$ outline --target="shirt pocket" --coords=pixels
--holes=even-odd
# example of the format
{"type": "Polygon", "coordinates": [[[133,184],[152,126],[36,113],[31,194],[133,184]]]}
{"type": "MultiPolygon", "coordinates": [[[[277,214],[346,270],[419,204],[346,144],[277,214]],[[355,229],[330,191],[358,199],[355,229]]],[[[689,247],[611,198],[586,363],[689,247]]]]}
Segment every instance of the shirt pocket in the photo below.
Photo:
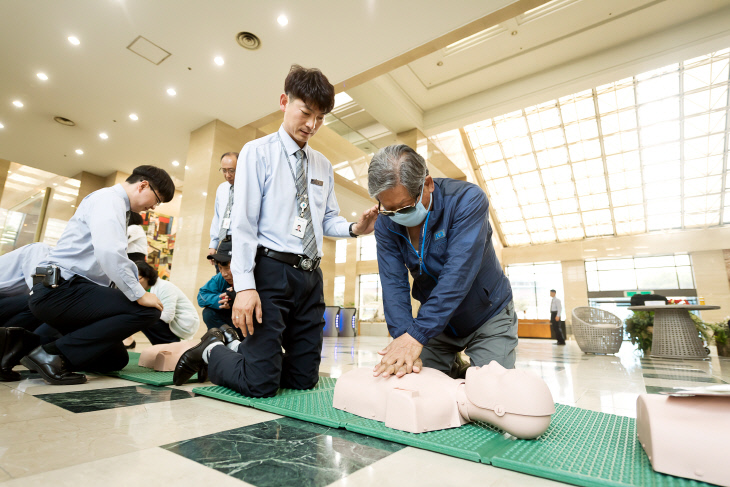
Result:
{"type": "Polygon", "coordinates": [[[310,181],[308,187],[308,196],[310,200],[310,204],[318,209],[319,216],[325,216],[327,199],[328,194],[327,181],[321,177],[310,176],[310,181]],[[322,181],[322,186],[318,185],[311,182],[311,180],[315,180],[322,181]]]}

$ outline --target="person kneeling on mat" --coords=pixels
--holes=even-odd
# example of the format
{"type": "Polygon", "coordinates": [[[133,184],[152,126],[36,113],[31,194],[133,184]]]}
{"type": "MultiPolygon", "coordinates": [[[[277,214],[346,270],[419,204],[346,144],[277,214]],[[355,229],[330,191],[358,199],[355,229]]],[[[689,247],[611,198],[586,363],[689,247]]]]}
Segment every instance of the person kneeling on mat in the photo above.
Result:
{"type": "Polygon", "coordinates": [[[236,294],[233,287],[234,285],[231,268],[232,245],[230,240],[221,242],[215,253],[207,256],[208,259],[216,263],[220,272],[215,275],[204,285],[200,288],[197,298],[198,304],[203,310],[202,314],[204,322],[208,329],[219,328],[224,325],[234,327],[231,307],[235,299],[236,294]]]}
{"type": "MultiPolygon", "coordinates": [[[[137,167],[125,181],[112,187],[100,189],[85,197],[66,227],[56,246],[39,266],[44,267],[43,275],[33,288],[29,301],[30,310],[37,318],[50,325],[63,336],[55,341],[37,347],[20,360],[24,366],[39,373],[46,382],[59,385],[84,383],[87,377],[73,371],[84,370],[103,372],[122,369],[128,363],[129,357],[122,343],[123,339],[156,323],[160,318],[163,305],[154,294],[146,292],[138,280],[137,268],[127,256],[127,216],[130,211],[146,211],[173,199],[175,187],[169,175],[160,168],[146,165],[137,167]],[[113,282],[117,288],[109,287],[113,282]]],[[[13,343],[14,348],[25,343],[13,343]]]]}

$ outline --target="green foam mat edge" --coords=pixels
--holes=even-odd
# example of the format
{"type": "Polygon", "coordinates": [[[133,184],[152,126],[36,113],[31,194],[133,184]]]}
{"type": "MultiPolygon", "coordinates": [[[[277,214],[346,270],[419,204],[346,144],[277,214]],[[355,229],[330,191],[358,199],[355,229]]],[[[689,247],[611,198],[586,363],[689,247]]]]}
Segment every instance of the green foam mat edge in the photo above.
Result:
{"type": "MultiPolygon", "coordinates": [[[[106,375],[141,383],[158,386],[172,385],[174,383],[173,378],[174,372],[160,372],[144,367],[138,365],[140,353],[134,352],[128,352],[130,360],[126,367],[119,371],[108,372],[103,375],[106,375]]],[[[190,378],[189,382],[193,382],[197,381],[197,373],[190,378]]]]}

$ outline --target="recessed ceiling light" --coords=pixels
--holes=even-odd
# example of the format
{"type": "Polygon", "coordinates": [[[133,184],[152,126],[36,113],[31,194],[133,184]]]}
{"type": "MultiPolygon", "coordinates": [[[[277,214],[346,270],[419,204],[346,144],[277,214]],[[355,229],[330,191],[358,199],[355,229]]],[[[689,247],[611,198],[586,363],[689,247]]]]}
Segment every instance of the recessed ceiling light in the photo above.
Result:
{"type": "Polygon", "coordinates": [[[281,14],[277,19],[277,22],[282,26],[286,26],[288,23],[288,19],[285,15],[281,14]]]}
{"type": "Polygon", "coordinates": [[[72,204],[71,207],[74,208],[75,208],[75,205],[72,204]]]}
{"type": "Polygon", "coordinates": [[[75,152],[80,155],[82,155],[84,153],[83,150],[79,149],[76,149],[75,152]]]}
{"type": "Polygon", "coordinates": [[[223,58],[219,56],[218,56],[214,58],[214,62],[218,65],[220,66],[224,65],[224,61],[225,62],[223,58]]]}
{"type": "Polygon", "coordinates": [[[203,192],[202,194],[203,196],[207,196],[207,192],[203,192]]]}
{"type": "Polygon", "coordinates": [[[352,216],[357,216],[357,213],[356,212],[352,212],[352,216]]]}
{"type": "Polygon", "coordinates": [[[0,124],[0,129],[3,129],[4,127],[4,126],[1,122],[0,124]]]}
{"type": "Polygon", "coordinates": [[[67,38],[69,42],[74,45],[79,45],[80,43],[79,39],[74,36],[71,36],[67,38]]]}
{"type": "Polygon", "coordinates": [[[16,100],[12,102],[14,106],[18,107],[19,108],[23,107],[25,105],[21,102],[22,101],[16,100]]]}
{"type": "Polygon", "coordinates": [[[132,120],[136,121],[138,120],[138,116],[135,114],[133,113],[129,115],[129,118],[132,120]]]}
{"type": "Polygon", "coordinates": [[[53,186],[57,186],[59,184],[57,183],[53,183],[53,186]]]}
{"type": "Polygon", "coordinates": [[[48,80],[48,76],[44,73],[40,72],[38,74],[37,72],[37,77],[42,80],[48,80]]]}
{"type": "Polygon", "coordinates": [[[175,161],[172,161],[172,165],[175,166],[179,166],[179,162],[177,160],[173,160],[175,161]]]}
{"type": "Polygon", "coordinates": [[[176,96],[177,93],[176,93],[175,89],[171,88],[168,88],[167,91],[168,95],[172,96],[176,96]]]}
{"type": "Polygon", "coordinates": [[[100,133],[99,136],[100,138],[105,140],[108,139],[108,135],[105,133],[100,133]]]}
{"type": "Polygon", "coordinates": [[[187,171],[189,168],[189,166],[186,165],[185,168],[187,171]]]}

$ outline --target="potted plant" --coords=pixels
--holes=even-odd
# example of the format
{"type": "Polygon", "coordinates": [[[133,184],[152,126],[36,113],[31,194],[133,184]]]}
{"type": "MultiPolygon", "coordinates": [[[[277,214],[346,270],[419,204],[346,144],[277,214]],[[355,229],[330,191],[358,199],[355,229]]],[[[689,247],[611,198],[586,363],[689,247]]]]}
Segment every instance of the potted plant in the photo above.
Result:
{"type": "Polygon", "coordinates": [[[654,313],[646,311],[635,311],[632,316],[626,318],[625,323],[626,332],[629,336],[632,344],[638,345],[638,350],[645,355],[649,355],[651,350],[653,331],[653,321],[654,313]]]}
{"type": "Polygon", "coordinates": [[[730,331],[729,327],[730,323],[718,322],[720,323],[709,323],[708,325],[712,330],[715,343],[717,347],[718,356],[726,357],[730,357],[730,331]]]}

